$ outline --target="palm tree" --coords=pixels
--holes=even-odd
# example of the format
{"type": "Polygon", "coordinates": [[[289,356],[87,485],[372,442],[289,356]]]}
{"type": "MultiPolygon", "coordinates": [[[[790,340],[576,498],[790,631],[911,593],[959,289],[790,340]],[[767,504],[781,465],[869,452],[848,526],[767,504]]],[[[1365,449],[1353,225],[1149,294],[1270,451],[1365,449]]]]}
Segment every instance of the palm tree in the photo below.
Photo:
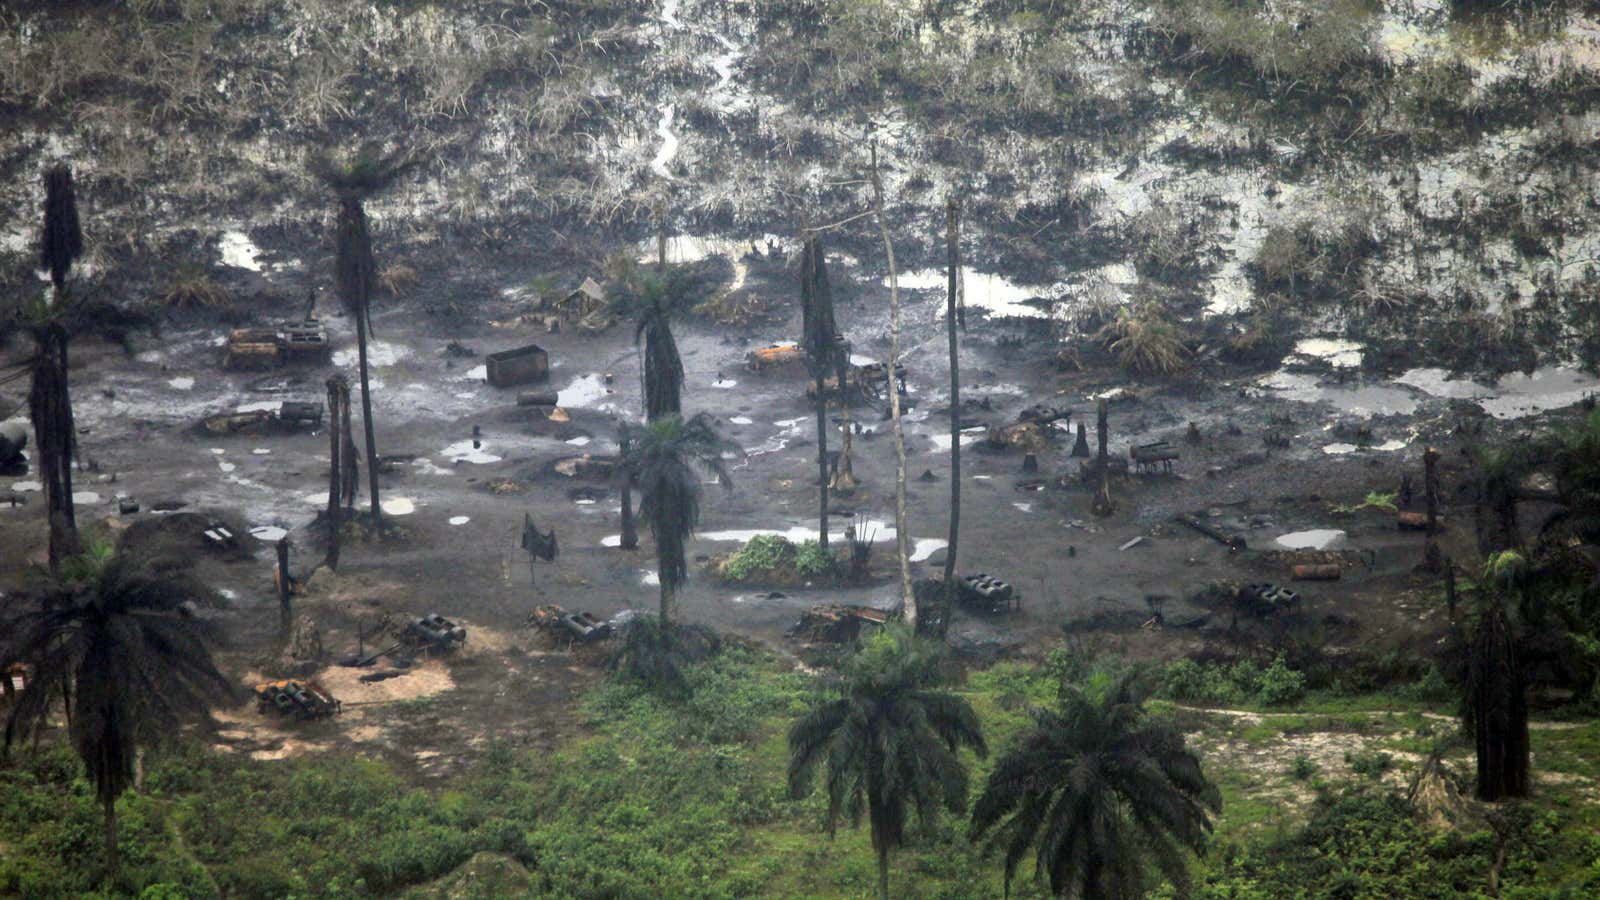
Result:
{"type": "Polygon", "coordinates": [[[370,514],[375,528],[382,528],[376,444],[369,379],[368,338],[371,330],[370,303],[376,276],[370,233],[364,207],[365,200],[392,184],[415,164],[404,152],[382,155],[375,147],[365,146],[342,166],[325,157],[314,158],[312,165],[313,173],[335,191],[340,203],[336,226],[336,288],[342,304],[356,324],[370,498],[370,514]]]}
{"type": "Polygon", "coordinates": [[[966,747],[983,757],[987,750],[975,712],[965,699],[943,690],[937,646],[916,637],[909,626],[891,626],[865,644],[847,665],[842,697],[819,704],[792,726],[787,737],[790,754],[788,785],[796,800],[810,794],[818,768],[822,769],[828,797],[827,826],[831,838],[841,816],[858,826],[864,812],[869,820],[872,846],[877,856],[880,897],[887,898],[889,852],[903,844],[910,811],[914,809],[921,824],[931,825],[942,809],[958,814],[965,808],[968,786],[966,768],[956,753],[966,747]]]}
{"type": "MultiPolygon", "coordinates": [[[[684,370],[670,326],[671,318],[688,308],[692,296],[687,276],[680,269],[665,269],[664,259],[658,273],[640,273],[632,269],[611,302],[611,314],[636,321],[635,344],[642,347],[641,379],[646,421],[653,422],[668,415],[680,415],[684,370]]],[[[630,453],[624,439],[619,442],[624,463],[621,491],[622,536],[621,547],[630,550],[637,548],[637,535],[633,517],[632,490],[638,475],[625,464],[630,453]]]]}
{"type": "Polygon", "coordinates": [[[76,433],[69,389],[68,345],[71,338],[88,333],[126,345],[129,331],[153,324],[147,316],[105,302],[79,297],[68,281],[74,261],[82,254],[83,243],[70,168],[58,163],[45,173],[46,198],[41,238],[40,264],[50,272],[51,292],[33,301],[16,303],[0,320],[0,346],[19,333],[28,333],[37,349],[30,363],[32,378],[28,409],[34,426],[40,479],[44,487],[50,532],[49,565],[55,572],[62,561],[75,554],[79,547],[72,496],[72,460],[76,452],[76,433]]]}
{"type": "Polygon", "coordinates": [[[1484,576],[1490,592],[1489,605],[1480,618],[1469,649],[1464,710],[1467,725],[1474,735],[1477,761],[1477,796],[1485,802],[1528,795],[1530,766],[1528,720],[1524,678],[1517,659],[1516,639],[1502,603],[1506,593],[1524,592],[1530,575],[1524,557],[1514,552],[1500,552],[1486,563],[1484,576]]]}
{"type": "Polygon", "coordinates": [[[66,699],[70,737],[104,810],[107,874],[115,874],[117,857],[115,801],[133,782],[137,746],[171,732],[178,723],[200,715],[233,697],[233,684],[216,668],[205,641],[206,629],[186,611],[204,594],[196,585],[154,575],[103,547],[91,547],[87,553],[67,560],[38,593],[38,606],[13,620],[1,658],[23,661],[32,673],[6,720],[4,747],[8,754],[13,744],[43,730],[48,724],[52,688],[61,686],[66,699]]]}
{"type": "Polygon", "coordinates": [[[829,491],[830,477],[827,448],[827,397],[825,380],[831,372],[838,375],[837,389],[841,404],[848,403],[840,347],[840,339],[834,317],[832,296],[820,241],[813,235],[805,239],[801,265],[801,290],[803,329],[803,344],[815,383],[819,479],[819,543],[824,553],[828,554],[829,536],[829,491]]]}
{"type": "Polygon", "coordinates": [[[71,461],[75,435],[68,383],[68,334],[60,319],[70,304],[67,279],[75,259],[82,254],[83,244],[71,173],[63,162],[45,171],[46,198],[41,238],[41,265],[51,273],[52,297],[24,315],[21,309],[5,332],[21,328],[31,332],[36,347],[29,401],[30,416],[35,429],[41,482],[44,486],[49,527],[49,566],[54,573],[62,560],[77,552],[78,545],[73,500],[71,461]]]}
{"type": "Polygon", "coordinates": [[[683,364],[670,328],[671,320],[689,308],[695,300],[690,277],[681,269],[671,268],[659,273],[641,272],[615,296],[611,306],[614,316],[635,320],[635,344],[642,347],[641,377],[647,422],[682,413],[681,395],[684,378],[683,364]]]}
{"type": "Polygon", "coordinates": [[[636,477],[642,492],[640,511],[648,523],[656,546],[660,592],[660,621],[664,631],[670,625],[672,601],[678,588],[687,580],[688,572],[685,544],[698,524],[700,484],[694,469],[695,465],[712,472],[725,487],[732,483],[721,455],[733,446],[716,432],[709,416],[700,413],[687,421],[674,414],[642,426],[624,425],[623,444],[629,454],[624,466],[636,477]]]}
{"type": "Polygon", "coordinates": [[[1035,728],[997,762],[973,811],[972,834],[990,850],[1003,849],[1006,892],[1021,860],[1032,851],[1037,875],[1048,876],[1051,891],[1062,896],[1115,900],[1143,897],[1152,888],[1151,863],[1185,896],[1187,868],[1183,849],[1202,854],[1212,826],[1211,815],[1221,809],[1220,793],[1203,777],[1198,756],[1186,746],[1182,733],[1170,724],[1148,720],[1142,706],[1145,694],[1130,676],[1113,683],[1099,699],[1076,692],[1065,694],[1059,711],[1037,710],[1035,728]]]}

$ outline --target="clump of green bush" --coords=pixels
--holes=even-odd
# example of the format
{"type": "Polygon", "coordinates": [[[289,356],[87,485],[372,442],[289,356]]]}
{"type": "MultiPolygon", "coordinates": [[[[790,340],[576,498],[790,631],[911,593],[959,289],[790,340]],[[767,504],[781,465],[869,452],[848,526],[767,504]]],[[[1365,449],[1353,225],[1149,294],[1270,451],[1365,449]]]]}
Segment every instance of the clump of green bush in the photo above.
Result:
{"type": "Polygon", "coordinates": [[[1160,694],[1175,701],[1218,704],[1237,703],[1258,703],[1264,705],[1282,705],[1297,701],[1305,695],[1305,675],[1289,667],[1280,655],[1265,670],[1249,659],[1228,665],[1220,663],[1203,664],[1192,660],[1179,660],[1167,666],[1161,675],[1160,694]]]}
{"type": "Polygon", "coordinates": [[[825,576],[835,572],[836,560],[816,541],[808,540],[797,544],[780,535],[757,535],[747,542],[721,565],[720,574],[722,578],[734,582],[792,583],[825,576]]]}

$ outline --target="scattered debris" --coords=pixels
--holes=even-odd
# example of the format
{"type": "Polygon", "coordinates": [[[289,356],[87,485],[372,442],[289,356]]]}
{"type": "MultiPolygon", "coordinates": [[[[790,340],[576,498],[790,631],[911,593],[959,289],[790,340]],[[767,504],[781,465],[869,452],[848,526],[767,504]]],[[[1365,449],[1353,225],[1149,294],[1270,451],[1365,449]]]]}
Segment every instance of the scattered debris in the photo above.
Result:
{"type": "Polygon", "coordinates": [[[805,353],[797,344],[775,344],[749,352],[746,356],[746,362],[749,368],[763,374],[775,368],[803,366],[805,359],[805,353]]]}
{"type": "Polygon", "coordinates": [[[309,319],[280,329],[256,328],[233,329],[229,334],[226,345],[225,367],[232,370],[269,369],[283,364],[304,362],[327,363],[332,359],[325,327],[318,320],[309,319]]]}
{"type": "Polygon", "coordinates": [[[1247,549],[1246,541],[1240,536],[1230,536],[1193,517],[1185,515],[1174,516],[1174,520],[1228,547],[1231,551],[1241,552],[1247,549]]]}
{"type": "Polygon", "coordinates": [[[1173,469],[1173,462],[1179,459],[1180,453],[1176,447],[1165,441],[1160,441],[1131,447],[1130,455],[1137,469],[1142,472],[1151,472],[1159,465],[1164,472],[1171,473],[1173,469]]]}
{"type": "Polygon", "coordinates": [[[869,607],[828,604],[819,604],[810,608],[789,631],[790,637],[812,643],[846,643],[854,641],[864,628],[874,628],[882,626],[889,618],[890,612],[869,607]]]}
{"type": "Polygon", "coordinates": [[[413,621],[407,625],[401,636],[403,641],[420,650],[442,654],[458,648],[464,644],[466,639],[466,629],[434,612],[413,621]]]}
{"type": "Polygon", "coordinates": [[[254,689],[260,713],[273,712],[281,716],[302,720],[331,717],[341,711],[341,702],[328,693],[315,681],[304,682],[289,680],[260,683],[254,689]]]}
{"type": "Polygon", "coordinates": [[[1119,551],[1126,551],[1145,542],[1147,540],[1143,535],[1137,536],[1119,546],[1119,551]]]}

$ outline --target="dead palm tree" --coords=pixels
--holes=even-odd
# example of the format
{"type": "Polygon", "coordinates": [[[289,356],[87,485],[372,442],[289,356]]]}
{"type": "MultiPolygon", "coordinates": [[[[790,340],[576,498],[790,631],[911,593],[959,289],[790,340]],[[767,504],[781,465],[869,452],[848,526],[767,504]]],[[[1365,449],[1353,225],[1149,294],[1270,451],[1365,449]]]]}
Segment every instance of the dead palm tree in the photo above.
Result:
{"type": "Polygon", "coordinates": [[[725,487],[732,483],[721,455],[733,446],[716,433],[710,417],[700,413],[687,421],[674,414],[642,426],[624,425],[623,441],[629,455],[624,465],[635,476],[642,492],[640,513],[648,522],[656,547],[660,593],[660,621],[664,630],[670,627],[672,602],[677,590],[687,580],[688,572],[685,544],[699,522],[700,481],[694,470],[696,466],[714,473],[725,487]]]}
{"type": "Polygon", "coordinates": [[[70,737],[104,810],[106,870],[113,875],[117,865],[115,800],[133,783],[137,747],[171,733],[175,726],[229,700],[234,686],[216,667],[207,648],[205,627],[187,611],[204,593],[195,585],[151,574],[101,546],[62,562],[61,571],[38,590],[35,608],[25,610],[12,622],[0,658],[22,661],[32,673],[6,720],[4,747],[8,754],[13,744],[41,732],[48,724],[53,688],[61,688],[67,704],[70,737]]]}
{"type": "Polygon", "coordinates": [[[963,748],[973,749],[981,758],[987,751],[976,714],[966,700],[943,689],[938,648],[915,636],[907,626],[891,626],[867,643],[848,663],[842,697],[819,704],[793,725],[787,735],[790,754],[787,783],[796,800],[809,794],[820,768],[828,795],[827,826],[831,837],[841,817],[857,827],[864,813],[869,821],[872,846],[877,857],[880,897],[887,898],[889,853],[903,844],[912,809],[923,826],[931,825],[942,810],[961,813],[967,798],[967,772],[957,753],[963,748]]]}
{"type": "Polygon", "coordinates": [[[344,163],[338,164],[325,157],[317,157],[312,164],[313,173],[337,194],[339,205],[336,224],[336,287],[341,303],[356,323],[370,499],[370,513],[375,529],[382,526],[376,447],[369,376],[368,341],[371,330],[370,302],[377,277],[364,201],[393,183],[415,164],[404,152],[385,155],[368,145],[344,163]]]}
{"type": "Polygon", "coordinates": [[[837,394],[841,404],[848,402],[842,364],[841,341],[834,318],[832,294],[820,241],[813,235],[805,239],[801,263],[801,290],[803,329],[803,345],[815,383],[816,417],[819,475],[819,543],[825,555],[829,551],[829,491],[830,477],[827,446],[827,399],[826,378],[831,374],[837,375],[837,394]]]}
{"type": "Polygon", "coordinates": [[[1143,897],[1152,889],[1151,864],[1185,896],[1188,879],[1184,850],[1202,853],[1212,827],[1211,814],[1221,809],[1220,793],[1204,778],[1198,755],[1187,747],[1182,733],[1172,725],[1147,719],[1143,709],[1144,693],[1127,677],[1111,685],[1098,700],[1075,691],[1065,696],[1059,711],[1037,711],[1035,728],[997,762],[973,811],[972,834],[991,850],[1003,850],[1006,894],[1019,863],[1032,852],[1037,875],[1048,878],[1052,894],[1089,900],[1128,900],[1143,897]]]}

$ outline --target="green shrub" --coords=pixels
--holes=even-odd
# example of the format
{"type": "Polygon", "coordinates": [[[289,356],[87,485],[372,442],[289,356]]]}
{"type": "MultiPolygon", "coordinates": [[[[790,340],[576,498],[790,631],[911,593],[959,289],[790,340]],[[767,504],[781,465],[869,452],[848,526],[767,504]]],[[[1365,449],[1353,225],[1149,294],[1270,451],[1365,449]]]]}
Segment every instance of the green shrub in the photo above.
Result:
{"type": "Polygon", "coordinates": [[[1308,780],[1318,773],[1320,767],[1309,758],[1303,755],[1297,755],[1291,763],[1291,776],[1298,781],[1304,781],[1308,780]]]}
{"type": "Polygon", "coordinates": [[[763,573],[791,569],[796,566],[797,547],[785,537],[778,535],[757,535],[742,546],[725,564],[723,570],[724,577],[734,581],[744,581],[763,573]]]}
{"type": "Polygon", "coordinates": [[[830,552],[824,550],[818,541],[806,540],[797,547],[795,562],[796,571],[803,577],[815,577],[830,574],[834,569],[835,561],[830,552]]]}
{"type": "Polygon", "coordinates": [[[1301,699],[1305,692],[1305,675],[1288,667],[1281,655],[1258,677],[1256,696],[1259,702],[1265,705],[1277,705],[1291,703],[1301,699]]]}
{"type": "Polygon", "coordinates": [[[1354,773],[1361,776],[1374,779],[1380,779],[1384,773],[1390,770],[1393,764],[1393,758],[1390,754],[1379,751],[1366,751],[1354,752],[1346,751],[1344,759],[1354,773]]]}

